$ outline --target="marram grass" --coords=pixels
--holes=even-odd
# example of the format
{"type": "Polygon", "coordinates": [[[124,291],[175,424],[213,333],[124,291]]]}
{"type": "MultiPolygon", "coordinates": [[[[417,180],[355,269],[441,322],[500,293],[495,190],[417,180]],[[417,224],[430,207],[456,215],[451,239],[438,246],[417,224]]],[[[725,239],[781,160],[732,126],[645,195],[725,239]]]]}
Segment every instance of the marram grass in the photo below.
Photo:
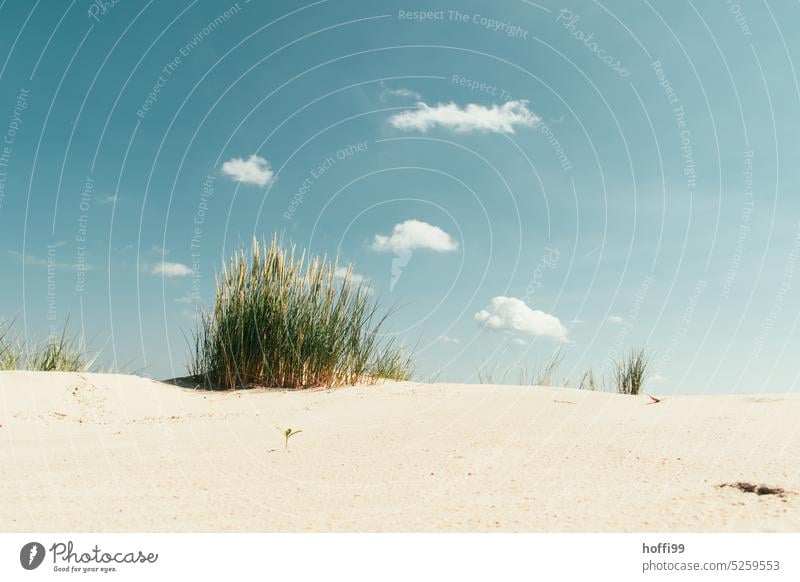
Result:
{"type": "Polygon", "coordinates": [[[82,344],[67,337],[67,330],[66,325],[61,336],[51,337],[47,341],[36,344],[27,344],[9,337],[12,324],[0,323],[0,370],[19,370],[73,372],[88,372],[94,364],[94,359],[88,357],[82,344]]]}
{"type": "Polygon", "coordinates": [[[618,393],[630,395],[639,395],[649,374],[650,368],[650,358],[644,349],[635,349],[613,361],[614,369],[614,382],[618,393]]]}
{"type": "Polygon", "coordinates": [[[353,282],[351,265],[342,275],[336,259],[296,256],[295,247],[285,248],[274,237],[269,245],[254,240],[250,254],[238,250],[217,277],[214,306],[210,312],[202,313],[193,340],[193,352],[190,357],[189,373],[212,388],[223,389],[252,386],[295,388],[322,386],[332,387],[382,379],[408,379],[411,372],[410,360],[393,340],[381,341],[380,330],[387,316],[377,317],[378,304],[370,298],[368,286],[353,282]]]}

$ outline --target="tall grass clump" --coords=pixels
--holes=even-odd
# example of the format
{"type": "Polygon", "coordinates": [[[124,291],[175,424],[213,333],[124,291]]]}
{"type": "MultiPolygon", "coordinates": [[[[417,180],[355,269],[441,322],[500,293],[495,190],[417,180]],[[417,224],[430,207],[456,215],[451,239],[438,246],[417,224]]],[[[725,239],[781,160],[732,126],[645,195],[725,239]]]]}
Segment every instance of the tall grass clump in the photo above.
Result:
{"type": "Polygon", "coordinates": [[[382,341],[379,332],[386,318],[377,316],[378,304],[372,300],[367,285],[353,283],[352,266],[341,271],[337,259],[306,258],[305,253],[296,256],[295,247],[285,248],[274,237],[269,245],[254,240],[249,256],[244,250],[237,251],[216,278],[216,293],[212,311],[201,313],[197,331],[194,335],[189,373],[212,388],[223,389],[251,386],[264,386],[293,388],[348,385],[381,378],[408,379],[411,372],[411,362],[393,340],[382,341]]]}
{"type": "Polygon", "coordinates": [[[614,376],[614,380],[617,392],[621,394],[632,395],[639,395],[649,372],[650,362],[649,356],[644,349],[633,350],[613,362],[614,376]]]}
{"type": "Polygon", "coordinates": [[[0,370],[13,370],[17,369],[19,361],[19,352],[11,342],[9,339],[10,324],[6,322],[0,321],[0,370]]]}
{"type": "Polygon", "coordinates": [[[94,364],[94,359],[88,357],[83,344],[75,340],[68,338],[66,324],[61,335],[52,337],[44,342],[26,345],[17,339],[10,338],[11,323],[1,323],[0,328],[0,370],[58,371],[63,372],[88,372],[94,364]]]}

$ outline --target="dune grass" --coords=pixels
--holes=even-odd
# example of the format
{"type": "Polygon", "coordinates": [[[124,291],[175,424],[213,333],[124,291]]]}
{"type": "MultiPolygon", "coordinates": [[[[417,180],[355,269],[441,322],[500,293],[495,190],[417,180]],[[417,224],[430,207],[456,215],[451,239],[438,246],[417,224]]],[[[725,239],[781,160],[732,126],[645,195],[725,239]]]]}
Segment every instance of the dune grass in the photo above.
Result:
{"type": "Polygon", "coordinates": [[[16,370],[19,363],[20,352],[9,340],[9,336],[11,324],[9,323],[0,321],[0,370],[16,370]]]}
{"type": "Polygon", "coordinates": [[[564,356],[563,352],[558,349],[530,371],[527,367],[523,367],[520,373],[520,384],[526,385],[545,386],[549,386],[553,384],[557,370],[563,362],[564,356]]]}
{"type": "MultiPolygon", "coordinates": [[[[609,385],[602,373],[598,376],[591,367],[581,377],[576,389],[594,391],[615,391],[620,394],[633,395],[640,395],[651,370],[651,355],[644,349],[634,349],[622,356],[611,360],[612,377],[609,385]]],[[[520,372],[519,385],[551,386],[556,385],[556,373],[563,361],[564,353],[559,348],[532,369],[523,366],[520,372]]],[[[508,369],[504,370],[498,381],[495,372],[496,368],[487,369],[485,362],[477,371],[478,382],[482,384],[490,384],[503,383],[509,373],[508,369]]],[[[564,387],[569,387],[565,381],[564,387]]]]}
{"type": "Polygon", "coordinates": [[[0,370],[58,371],[63,372],[89,372],[94,363],[94,359],[88,357],[84,346],[78,341],[68,337],[66,324],[60,336],[51,337],[47,341],[27,345],[19,340],[11,337],[12,323],[1,323],[0,328],[0,370]]]}
{"type": "Polygon", "coordinates": [[[496,375],[496,368],[487,369],[485,362],[477,371],[478,384],[503,384],[507,374],[507,370],[503,373],[499,380],[496,375]]]}
{"type": "Polygon", "coordinates": [[[589,368],[583,375],[577,389],[593,391],[602,390],[605,390],[604,383],[602,385],[595,377],[593,369],[589,368]]]}
{"type": "Polygon", "coordinates": [[[294,388],[349,385],[380,379],[409,379],[411,372],[411,362],[394,340],[382,341],[380,331],[387,316],[378,317],[378,303],[371,298],[369,288],[363,283],[354,283],[351,265],[343,270],[338,268],[338,258],[307,258],[303,252],[297,257],[295,247],[285,248],[274,237],[269,245],[254,240],[249,254],[242,250],[237,251],[217,277],[213,309],[201,314],[190,355],[189,372],[209,388],[220,389],[254,386],[294,388]]]}
{"type": "Polygon", "coordinates": [[[633,349],[628,353],[619,358],[614,360],[613,364],[614,384],[618,393],[629,395],[639,395],[649,373],[650,363],[650,358],[644,349],[633,349]]]}

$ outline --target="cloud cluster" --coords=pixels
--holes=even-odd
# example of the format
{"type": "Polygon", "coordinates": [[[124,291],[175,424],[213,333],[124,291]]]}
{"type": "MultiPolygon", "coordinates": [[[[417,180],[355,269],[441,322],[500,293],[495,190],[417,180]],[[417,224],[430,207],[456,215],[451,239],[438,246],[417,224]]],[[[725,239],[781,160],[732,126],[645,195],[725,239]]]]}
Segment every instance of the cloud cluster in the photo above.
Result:
{"type": "Polygon", "coordinates": [[[425,249],[440,252],[446,252],[455,251],[458,247],[458,243],[447,233],[438,227],[422,221],[411,219],[395,225],[391,235],[375,235],[372,247],[373,251],[384,252],[393,252],[397,254],[420,249],[425,249]]]}
{"type": "Polygon", "coordinates": [[[503,330],[522,333],[533,336],[545,336],[564,342],[567,338],[567,331],[558,318],[542,311],[529,308],[522,300],[513,297],[497,296],[492,299],[488,307],[475,314],[475,319],[488,328],[496,330],[503,330]]]}
{"type": "Polygon", "coordinates": [[[266,186],[274,178],[274,173],[268,161],[260,156],[253,154],[248,159],[240,158],[233,158],[223,163],[222,168],[222,172],[230,177],[235,181],[246,184],[251,184],[261,186],[266,186]]]}
{"type": "Polygon", "coordinates": [[[404,111],[392,116],[389,120],[392,125],[399,129],[414,129],[424,132],[436,126],[462,133],[472,132],[514,134],[514,126],[532,127],[540,121],[539,117],[528,109],[526,100],[513,100],[500,105],[495,104],[490,107],[477,104],[469,104],[462,108],[454,103],[438,104],[432,107],[422,102],[418,103],[418,109],[404,111]]]}

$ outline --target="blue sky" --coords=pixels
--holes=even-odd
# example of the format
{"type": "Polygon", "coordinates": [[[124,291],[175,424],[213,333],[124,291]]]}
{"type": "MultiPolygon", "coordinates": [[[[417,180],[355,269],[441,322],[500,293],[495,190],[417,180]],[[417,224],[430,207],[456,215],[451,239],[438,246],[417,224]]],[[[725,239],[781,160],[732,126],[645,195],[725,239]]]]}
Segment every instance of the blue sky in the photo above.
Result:
{"type": "Polygon", "coordinates": [[[481,2],[329,1],[57,2],[0,1],[0,277],[0,313],[30,338],[43,338],[66,323],[100,354],[100,363],[157,377],[183,375],[194,313],[213,298],[213,278],[224,257],[254,236],[268,238],[276,233],[316,254],[341,254],[371,286],[378,300],[397,309],[386,330],[416,349],[417,376],[475,382],[481,366],[509,382],[560,347],[565,357],[559,374],[576,383],[586,368],[607,373],[610,356],[643,345],[655,356],[651,389],[665,393],[797,392],[798,310],[800,302],[794,270],[800,255],[799,82],[794,62],[800,55],[799,6],[753,2],[481,2]]]}

